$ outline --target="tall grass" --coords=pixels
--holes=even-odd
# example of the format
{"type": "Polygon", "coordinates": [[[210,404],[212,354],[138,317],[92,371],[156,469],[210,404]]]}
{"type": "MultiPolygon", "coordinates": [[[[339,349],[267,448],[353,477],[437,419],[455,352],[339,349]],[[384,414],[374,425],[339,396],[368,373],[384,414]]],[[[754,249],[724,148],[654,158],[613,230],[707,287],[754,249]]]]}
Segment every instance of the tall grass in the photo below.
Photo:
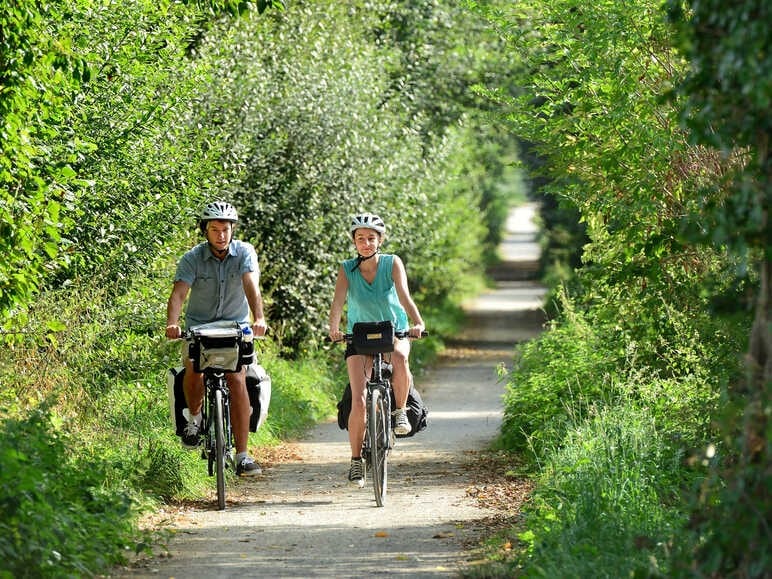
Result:
{"type": "Polygon", "coordinates": [[[519,536],[528,546],[527,576],[556,577],[601,577],[666,576],[668,572],[668,544],[677,528],[683,524],[684,516],[679,510],[665,507],[677,493],[679,462],[677,454],[667,447],[650,413],[631,404],[618,404],[595,409],[587,419],[574,423],[561,447],[548,450],[536,493],[526,515],[527,531],[519,536]]]}
{"type": "Polygon", "coordinates": [[[706,466],[698,456],[709,443],[721,444],[713,423],[720,411],[722,389],[737,378],[747,318],[743,316],[718,317],[706,309],[679,309],[662,295],[657,298],[655,330],[641,317],[632,316],[637,301],[633,295],[583,310],[564,299],[560,318],[540,337],[519,347],[509,380],[501,445],[526,453],[539,482],[521,529],[523,551],[514,566],[526,576],[616,577],[669,576],[683,572],[683,563],[703,539],[688,530],[692,508],[691,494],[706,474],[706,466]]]}
{"type": "Polygon", "coordinates": [[[4,417],[0,422],[0,452],[3,467],[0,471],[0,577],[70,577],[89,576],[123,559],[123,547],[140,548],[147,543],[135,524],[140,511],[139,497],[123,485],[105,485],[106,472],[110,467],[101,457],[82,452],[83,447],[76,438],[68,433],[52,411],[44,406],[20,419],[4,417]]]}

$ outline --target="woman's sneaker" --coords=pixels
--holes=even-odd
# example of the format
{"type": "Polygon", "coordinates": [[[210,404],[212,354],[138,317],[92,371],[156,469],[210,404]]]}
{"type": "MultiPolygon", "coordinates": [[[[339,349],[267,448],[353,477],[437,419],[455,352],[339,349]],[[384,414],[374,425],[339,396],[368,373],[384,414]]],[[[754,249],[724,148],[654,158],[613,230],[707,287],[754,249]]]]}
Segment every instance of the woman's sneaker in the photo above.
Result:
{"type": "Polygon", "coordinates": [[[412,427],[408,419],[405,407],[394,411],[393,413],[395,422],[394,429],[394,433],[397,435],[406,435],[410,433],[412,429],[412,427]]]}
{"type": "Polygon", "coordinates": [[[361,458],[356,459],[352,458],[348,477],[349,483],[359,488],[363,488],[365,484],[365,468],[363,459],[361,458]]]}
{"type": "Polygon", "coordinates": [[[254,459],[248,456],[247,456],[238,463],[236,467],[236,474],[239,476],[253,476],[262,474],[262,469],[258,463],[254,461],[254,459]]]}

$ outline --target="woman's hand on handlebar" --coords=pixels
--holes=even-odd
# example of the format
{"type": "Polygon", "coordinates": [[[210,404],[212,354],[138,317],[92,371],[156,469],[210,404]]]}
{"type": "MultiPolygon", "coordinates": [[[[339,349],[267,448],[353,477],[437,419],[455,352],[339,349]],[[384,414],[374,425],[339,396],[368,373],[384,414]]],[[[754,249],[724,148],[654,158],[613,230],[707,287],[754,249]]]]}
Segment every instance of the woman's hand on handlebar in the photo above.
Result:
{"type": "Polygon", "coordinates": [[[408,329],[408,334],[410,338],[420,338],[425,335],[426,335],[425,330],[425,326],[422,324],[416,324],[408,329]]]}
{"type": "Polygon", "coordinates": [[[338,327],[334,329],[330,329],[329,333],[329,337],[332,342],[339,342],[344,340],[345,336],[343,332],[342,333],[338,327]]]}

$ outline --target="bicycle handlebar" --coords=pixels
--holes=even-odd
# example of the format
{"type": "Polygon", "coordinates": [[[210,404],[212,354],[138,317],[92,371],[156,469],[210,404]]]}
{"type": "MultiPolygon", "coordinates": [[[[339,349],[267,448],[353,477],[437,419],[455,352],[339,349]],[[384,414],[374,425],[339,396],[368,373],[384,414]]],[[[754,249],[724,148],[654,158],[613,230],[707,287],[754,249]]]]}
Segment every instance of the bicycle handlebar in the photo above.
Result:
{"type": "MultiPolygon", "coordinates": [[[[187,330],[181,330],[180,336],[178,338],[172,339],[173,341],[180,340],[191,340],[194,336],[194,331],[189,329],[187,330]]],[[[253,340],[263,340],[267,339],[267,335],[256,336],[258,335],[253,335],[253,340]]]]}
{"type": "MultiPolygon", "coordinates": [[[[395,332],[394,336],[399,339],[418,339],[429,336],[429,332],[425,331],[422,331],[421,336],[417,337],[411,336],[407,330],[403,332],[395,332]]],[[[324,337],[327,342],[340,343],[345,342],[350,344],[353,339],[353,334],[348,333],[344,333],[342,339],[338,340],[333,340],[328,336],[324,337]]]]}

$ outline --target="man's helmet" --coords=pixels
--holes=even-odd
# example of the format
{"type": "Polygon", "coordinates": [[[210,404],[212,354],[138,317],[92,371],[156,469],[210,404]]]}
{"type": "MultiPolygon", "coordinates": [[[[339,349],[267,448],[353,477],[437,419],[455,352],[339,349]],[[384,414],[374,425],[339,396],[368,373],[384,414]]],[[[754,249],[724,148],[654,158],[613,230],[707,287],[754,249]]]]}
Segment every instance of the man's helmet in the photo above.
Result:
{"type": "Polygon", "coordinates": [[[386,233],[386,226],[383,220],[377,215],[369,213],[364,213],[354,216],[351,221],[350,230],[351,234],[358,229],[363,228],[372,229],[376,231],[382,236],[386,233]]]}
{"type": "Polygon", "coordinates": [[[199,225],[202,231],[205,233],[207,221],[216,220],[228,221],[234,223],[238,222],[238,215],[236,209],[229,203],[222,201],[215,201],[209,203],[203,208],[199,218],[199,225]]]}

